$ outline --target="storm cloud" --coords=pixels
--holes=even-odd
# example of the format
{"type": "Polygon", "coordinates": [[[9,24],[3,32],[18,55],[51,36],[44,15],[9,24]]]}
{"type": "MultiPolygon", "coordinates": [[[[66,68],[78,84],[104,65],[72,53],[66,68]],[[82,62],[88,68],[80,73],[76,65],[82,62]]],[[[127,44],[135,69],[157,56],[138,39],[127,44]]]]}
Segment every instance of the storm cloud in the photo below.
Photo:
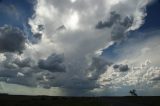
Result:
{"type": "MultiPolygon", "coordinates": [[[[68,95],[84,95],[96,89],[101,89],[105,84],[100,81],[101,77],[110,70],[111,66],[116,63],[112,63],[105,58],[101,56],[103,50],[118,42],[123,40],[131,30],[135,30],[139,28],[142,24],[144,20],[145,14],[145,10],[146,6],[149,2],[149,0],[141,0],[143,1],[135,0],[119,0],[115,1],[109,0],[75,0],[77,1],[65,0],[60,1],[58,0],[38,0],[34,7],[35,14],[30,18],[28,23],[31,27],[31,31],[33,35],[37,42],[33,44],[28,38],[25,44],[25,38],[21,32],[17,29],[9,28],[5,31],[1,35],[0,41],[4,41],[0,45],[1,56],[5,58],[0,60],[1,66],[8,71],[4,72],[2,69],[2,76],[7,75],[2,80],[8,83],[12,83],[17,84],[34,87],[50,88],[53,87],[63,88],[68,95]],[[8,75],[6,73],[11,71],[12,68],[14,72],[8,75]],[[5,52],[11,52],[11,55],[7,55],[5,52]],[[22,52],[21,55],[14,52],[22,52]]],[[[119,65],[118,67],[119,71],[128,71],[129,69],[128,65],[119,65]]],[[[107,75],[112,75],[114,72],[110,74],[107,75]]],[[[126,74],[124,73],[117,73],[120,74],[126,74]]],[[[2,28],[3,30],[6,28],[2,28]]]]}
{"type": "Polygon", "coordinates": [[[116,69],[117,69],[121,72],[125,72],[129,70],[129,69],[128,65],[124,65],[120,64],[121,65],[114,65],[113,68],[116,69]]]}
{"type": "MultiPolygon", "coordinates": [[[[122,41],[126,37],[130,30],[135,30],[139,28],[142,24],[145,16],[145,10],[144,12],[146,5],[150,2],[144,0],[143,3],[138,1],[128,1],[118,0],[117,2],[106,0],[102,0],[97,2],[96,0],[91,0],[87,1],[83,0],[74,2],[67,0],[59,2],[58,0],[50,0],[42,1],[44,0],[39,0],[35,7],[35,12],[34,17],[29,20],[29,24],[31,25],[33,34],[39,32],[37,28],[38,25],[44,25],[44,31],[41,31],[43,35],[41,41],[36,45],[31,46],[37,51],[29,52],[30,49],[26,49],[27,55],[34,56],[35,60],[38,61],[38,66],[43,69],[53,72],[60,70],[60,71],[64,71],[64,66],[60,64],[65,64],[66,73],[61,73],[54,77],[54,82],[53,80],[52,86],[60,87],[68,89],[72,89],[74,91],[79,90],[79,88],[89,92],[92,89],[100,87],[101,84],[98,81],[101,75],[108,71],[108,69],[111,65],[111,63],[104,59],[101,59],[101,53],[111,45],[118,41],[122,41]],[[63,63],[62,61],[58,62],[54,59],[55,57],[51,54],[64,54],[63,63]],[[92,85],[88,84],[88,82],[92,82],[92,85]],[[60,30],[64,28],[66,30],[60,30]]],[[[125,66],[120,68],[121,71],[128,71],[128,68],[125,66]]]]}
{"type": "Polygon", "coordinates": [[[38,66],[42,69],[44,69],[48,70],[52,72],[65,72],[66,71],[64,63],[64,59],[63,55],[51,54],[53,55],[49,56],[46,60],[41,60],[38,62],[38,66]]]}
{"type": "Polygon", "coordinates": [[[0,52],[17,52],[21,53],[25,48],[25,38],[23,33],[20,29],[9,26],[3,26],[5,27],[0,27],[0,52]]]}

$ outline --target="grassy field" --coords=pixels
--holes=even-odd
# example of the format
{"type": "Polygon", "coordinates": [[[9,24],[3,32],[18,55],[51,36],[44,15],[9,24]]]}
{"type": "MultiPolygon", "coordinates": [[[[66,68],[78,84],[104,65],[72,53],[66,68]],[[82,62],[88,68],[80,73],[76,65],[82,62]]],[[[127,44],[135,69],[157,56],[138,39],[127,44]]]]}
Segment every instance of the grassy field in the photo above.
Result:
{"type": "Polygon", "coordinates": [[[141,96],[135,97],[100,97],[64,97],[46,96],[25,96],[11,95],[1,94],[0,97],[0,106],[160,106],[160,97],[139,97],[141,96]]]}

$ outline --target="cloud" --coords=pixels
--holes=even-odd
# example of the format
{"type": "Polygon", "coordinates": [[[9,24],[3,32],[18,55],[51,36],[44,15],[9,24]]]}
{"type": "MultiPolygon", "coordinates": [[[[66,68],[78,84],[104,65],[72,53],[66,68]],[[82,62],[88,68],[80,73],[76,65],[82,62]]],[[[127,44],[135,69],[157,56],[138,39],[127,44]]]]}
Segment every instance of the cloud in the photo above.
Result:
{"type": "Polygon", "coordinates": [[[105,22],[99,21],[98,23],[95,27],[95,28],[100,30],[101,29],[107,28],[107,27],[112,29],[111,32],[111,40],[116,41],[122,40],[125,36],[126,37],[128,31],[127,30],[133,25],[134,19],[132,15],[130,16],[126,16],[123,20],[122,17],[120,14],[118,14],[114,11],[110,13],[110,17],[109,17],[108,21],[103,21],[105,22]]]}
{"type": "Polygon", "coordinates": [[[53,54],[50,56],[45,60],[40,60],[38,64],[38,66],[42,69],[48,70],[52,72],[65,72],[66,71],[64,63],[63,64],[64,59],[63,55],[59,55],[53,54]]]}
{"type": "Polygon", "coordinates": [[[23,86],[36,87],[50,88],[52,84],[54,78],[53,74],[45,70],[41,70],[37,65],[34,60],[33,60],[29,58],[25,58],[22,56],[18,54],[14,53],[3,53],[4,57],[4,58],[0,63],[0,80],[3,82],[15,84],[23,85],[23,86]]]}
{"type": "Polygon", "coordinates": [[[24,50],[25,46],[25,38],[23,33],[20,29],[9,26],[3,26],[5,27],[0,27],[0,52],[20,52],[20,53],[24,50]]]}
{"type": "Polygon", "coordinates": [[[129,29],[132,25],[134,21],[134,20],[133,16],[126,16],[122,21],[121,17],[122,18],[120,14],[117,14],[115,11],[110,13],[110,17],[108,21],[106,22],[101,22],[103,21],[98,22],[97,26],[96,24],[96,29],[103,29],[108,27],[108,28],[112,27],[111,35],[111,39],[114,41],[118,41],[123,39],[127,34],[128,27],[129,29]]]}
{"type": "Polygon", "coordinates": [[[36,80],[37,79],[33,77],[35,76],[31,76],[36,73],[36,69],[35,71],[32,66],[34,63],[31,59],[27,58],[21,58],[20,54],[9,52],[7,53],[3,53],[4,58],[5,59],[1,60],[0,65],[0,80],[4,82],[9,83],[19,84],[27,86],[32,86],[36,87],[38,85],[34,84],[37,83],[36,80]],[[34,80],[35,82],[31,81],[34,80]]]}
{"type": "Polygon", "coordinates": [[[102,29],[106,27],[113,27],[111,26],[115,23],[117,23],[117,21],[120,21],[120,14],[114,13],[116,12],[111,12],[110,15],[110,17],[108,21],[106,22],[99,21],[97,25],[96,26],[97,29],[102,29]]]}
{"type": "Polygon", "coordinates": [[[114,65],[113,68],[116,69],[117,69],[121,72],[125,72],[129,70],[129,69],[128,65],[124,65],[120,64],[121,65],[114,65]]]}
{"type": "Polygon", "coordinates": [[[8,83],[12,83],[16,84],[23,85],[31,87],[36,87],[37,83],[36,85],[37,82],[33,79],[28,77],[17,77],[13,78],[9,78],[6,82],[8,83]]]}
{"type": "Polygon", "coordinates": [[[1,79],[3,76],[7,81],[7,78],[11,78],[16,77],[17,73],[17,70],[12,69],[10,70],[3,68],[5,69],[1,69],[0,72],[1,79]]]}
{"type": "MultiPolygon", "coordinates": [[[[49,66],[45,65],[45,62],[50,64],[51,62],[48,61],[50,56],[53,54],[64,54],[64,59],[63,63],[65,66],[66,72],[62,74],[58,74],[59,77],[55,77],[53,84],[53,86],[63,86],[63,88],[74,88],[74,90],[79,88],[83,88],[83,84],[81,85],[77,84],[82,82],[84,83],[84,89],[90,91],[88,90],[94,89],[94,86],[85,86],[85,83],[88,84],[88,80],[92,80],[93,85],[100,87],[97,82],[99,78],[107,69],[110,64],[110,62],[101,59],[101,55],[96,53],[106,48],[112,43],[123,40],[126,37],[130,30],[135,30],[139,28],[142,24],[145,16],[145,10],[146,6],[149,2],[149,0],[141,2],[137,0],[133,1],[122,0],[112,1],[106,0],[102,0],[98,2],[96,0],[92,0],[86,1],[84,0],[72,2],[69,0],[62,1],[54,0],[48,0],[44,1],[42,0],[38,0],[38,1],[35,7],[35,12],[34,17],[29,20],[29,24],[30,24],[32,28],[32,32],[35,33],[40,32],[37,28],[38,25],[44,25],[44,29],[42,32],[42,37],[41,41],[37,44],[30,47],[37,51],[28,52],[32,49],[27,48],[24,55],[33,56],[34,60],[37,61],[41,60],[40,62],[43,67],[52,69],[55,65],[49,66]],[[65,27],[65,30],[58,30],[60,29],[65,27]],[[93,77],[89,79],[88,75],[93,77]],[[72,85],[75,81],[74,87],[72,85]],[[98,59],[94,59],[95,56],[98,59]],[[98,29],[94,28],[97,27],[98,29]]],[[[122,70],[127,68],[123,67],[122,70]]]]}
{"type": "Polygon", "coordinates": [[[42,36],[42,34],[41,33],[37,33],[33,35],[37,40],[41,40],[42,36]]]}
{"type": "Polygon", "coordinates": [[[123,38],[127,36],[127,32],[128,28],[130,28],[131,27],[133,22],[133,18],[129,17],[125,17],[127,18],[123,18],[125,19],[121,22],[117,24],[116,23],[114,27],[113,25],[113,29],[111,33],[112,38],[111,39],[115,41],[118,41],[123,39],[125,39],[123,38]]]}
{"type": "MultiPolygon", "coordinates": [[[[54,87],[59,87],[65,89],[68,95],[84,95],[97,88],[101,88],[101,84],[99,80],[109,69],[112,63],[106,60],[101,57],[101,52],[108,47],[113,44],[124,39],[130,30],[134,30],[138,28],[142,25],[145,15],[145,11],[146,5],[150,2],[147,0],[140,1],[138,0],[119,0],[115,1],[107,0],[99,0],[101,1],[93,0],[78,0],[74,2],[67,0],[60,1],[58,0],[37,0],[37,4],[35,6],[35,14],[29,19],[29,23],[31,27],[32,32],[39,41],[35,43],[27,42],[26,47],[22,54],[17,56],[17,58],[23,58],[18,60],[12,57],[18,54],[13,54],[13,56],[9,57],[7,61],[1,61],[7,65],[1,64],[5,68],[11,69],[11,67],[17,70],[25,76],[11,78],[7,82],[12,83],[23,84],[29,86],[35,86],[47,88],[54,87]],[[102,29],[96,29],[95,25],[102,29]],[[34,83],[29,83],[29,78],[32,82],[34,83]],[[6,64],[8,61],[11,64],[6,64]],[[43,25],[43,29],[42,27],[38,25],[43,25]]],[[[16,49],[13,51],[17,51],[20,49],[16,49]]],[[[126,69],[124,66],[122,70],[126,69]]]]}
{"type": "Polygon", "coordinates": [[[116,45],[113,51],[117,53],[118,53],[117,59],[113,60],[114,64],[112,67],[108,67],[108,69],[101,77],[99,81],[104,86],[104,90],[100,90],[103,92],[106,92],[106,90],[110,90],[112,89],[112,94],[123,95],[127,95],[128,91],[131,89],[135,88],[141,96],[142,95],[159,95],[159,93],[155,92],[156,90],[160,88],[159,79],[160,66],[159,63],[159,52],[160,54],[159,47],[160,49],[159,42],[160,38],[159,34],[160,34],[159,30],[150,30],[150,31],[131,33],[136,35],[139,37],[130,37],[125,41],[124,42],[119,44],[120,45],[116,45]],[[119,72],[115,70],[120,70],[125,72],[126,73],[119,72]],[[107,89],[105,89],[105,87],[110,87],[107,89]],[[145,94],[149,91],[150,93],[145,94]],[[147,88],[149,89],[144,89],[147,88]]]}
{"type": "Polygon", "coordinates": [[[88,69],[90,71],[89,74],[89,78],[94,80],[98,80],[98,79],[100,76],[101,75],[108,69],[106,68],[112,64],[112,63],[109,62],[101,57],[93,57],[92,62],[88,69]]]}
{"type": "Polygon", "coordinates": [[[32,59],[28,58],[22,60],[18,59],[15,59],[13,62],[19,67],[31,67],[33,62],[32,63],[32,59]]]}
{"type": "Polygon", "coordinates": [[[38,25],[38,29],[39,31],[43,31],[44,30],[44,26],[42,25],[38,25]]]}

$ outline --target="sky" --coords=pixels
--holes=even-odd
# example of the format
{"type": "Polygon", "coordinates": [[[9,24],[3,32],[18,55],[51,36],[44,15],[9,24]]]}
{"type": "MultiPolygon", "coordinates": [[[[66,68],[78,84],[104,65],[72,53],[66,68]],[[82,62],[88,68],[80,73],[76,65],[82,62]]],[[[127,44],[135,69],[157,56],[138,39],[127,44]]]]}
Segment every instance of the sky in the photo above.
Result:
{"type": "Polygon", "coordinates": [[[129,91],[135,89],[138,95],[145,96],[160,96],[160,59],[159,61],[160,47],[159,43],[160,37],[160,15],[158,11],[160,10],[160,0],[78,0],[0,0],[0,92],[5,93],[21,95],[41,95],[64,96],[130,96],[129,91]]]}

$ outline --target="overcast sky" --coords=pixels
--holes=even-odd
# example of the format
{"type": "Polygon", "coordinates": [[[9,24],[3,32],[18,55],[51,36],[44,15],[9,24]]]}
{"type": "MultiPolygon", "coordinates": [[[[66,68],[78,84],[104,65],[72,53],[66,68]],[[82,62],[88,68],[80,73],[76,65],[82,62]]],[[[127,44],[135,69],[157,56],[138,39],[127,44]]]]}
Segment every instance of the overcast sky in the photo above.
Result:
{"type": "Polygon", "coordinates": [[[153,96],[160,95],[160,62],[159,58],[160,50],[160,46],[159,42],[160,38],[160,14],[158,14],[160,7],[160,2],[157,0],[0,0],[0,92],[5,93],[14,94],[37,95],[75,96],[128,96],[130,90],[135,89],[138,95],[153,96]]]}

